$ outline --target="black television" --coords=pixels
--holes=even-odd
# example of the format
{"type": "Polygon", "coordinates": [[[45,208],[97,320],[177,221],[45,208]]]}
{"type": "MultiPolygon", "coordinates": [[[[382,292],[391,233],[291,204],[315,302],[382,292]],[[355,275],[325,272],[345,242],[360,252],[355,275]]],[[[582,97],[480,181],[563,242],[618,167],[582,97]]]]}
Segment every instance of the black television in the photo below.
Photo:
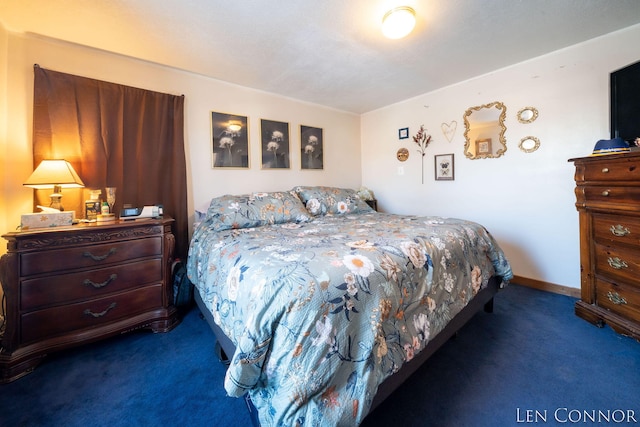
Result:
{"type": "Polygon", "coordinates": [[[640,138],[640,60],[625,67],[610,73],[610,128],[611,138],[620,137],[632,146],[636,138],[640,138]]]}

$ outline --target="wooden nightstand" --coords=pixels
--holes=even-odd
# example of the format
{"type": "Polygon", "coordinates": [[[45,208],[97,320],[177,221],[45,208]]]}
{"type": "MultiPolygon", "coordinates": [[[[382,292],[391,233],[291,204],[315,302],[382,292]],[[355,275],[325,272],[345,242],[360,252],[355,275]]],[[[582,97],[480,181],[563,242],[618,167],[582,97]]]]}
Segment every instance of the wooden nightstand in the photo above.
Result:
{"type": "Polygon", "coordinates": [[[171,265],[175,242],[171,229],[172,218],[114,222],[108,225],[84,224],[61,228],[9,233],[2,236],[8,241],[8,252],[0,258],[0,280],[5,296],[5,323],[2,330],[0,354],[0,382],[12,381],[32,371],[48,353],[145,327],[155,332],[168,332],[179,322],[171,288],[171,265]]]}

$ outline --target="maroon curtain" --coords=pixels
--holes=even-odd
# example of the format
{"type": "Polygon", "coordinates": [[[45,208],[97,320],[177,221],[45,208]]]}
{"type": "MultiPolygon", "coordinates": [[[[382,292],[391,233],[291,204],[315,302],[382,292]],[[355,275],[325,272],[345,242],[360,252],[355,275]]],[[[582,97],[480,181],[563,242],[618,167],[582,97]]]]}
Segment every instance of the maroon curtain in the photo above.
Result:
{"type": "MultiPolygon", "coordinates": [[[[85,184],[85,190],[63,190],[63,205],[66,210],[75,210],[77,217],[84,217],[84,200],[89,196],[89,189],[102,189],[102,200],[106,199],[106,187],[116,187],[116,202],[114,211],[118,213],[124,204],[136,206],[163,204],[165,215],[175,218],[176,254],[185,257],[188,250],[188,233],[186,167],[184,148],[184,96],[176,96],[43,69],[36,64],[34,68],[34,125],[33,136],[34,168],[44,159],[66,159],[72,164],[85,184]]],[[[35,204],[48,204],[47,196],[38,189],[35,204]]]]}

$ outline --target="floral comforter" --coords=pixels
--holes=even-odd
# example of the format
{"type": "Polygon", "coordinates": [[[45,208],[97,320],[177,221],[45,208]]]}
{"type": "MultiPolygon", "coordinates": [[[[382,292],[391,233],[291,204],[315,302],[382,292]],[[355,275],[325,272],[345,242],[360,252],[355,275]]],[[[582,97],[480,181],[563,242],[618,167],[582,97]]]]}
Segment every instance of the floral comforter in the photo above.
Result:
{"type": "Polygon", "coordinates": [[[240,396],[248,392],[257,409],[262,426],[283,426],[358,425],[366,415],[379,384],[417,354],[487,283],[490,276],[501,275],[505,284],[513,275],[503,253],[487,230],[476,223],[455,219],[403,216],[372,212],[363,214],[319,217],[308,223],[289,223],[214,232],[204,221],[193,234],[188,263],[188,274],[220,327],[237,347],[223,385],[230,396],[240,396]]]}

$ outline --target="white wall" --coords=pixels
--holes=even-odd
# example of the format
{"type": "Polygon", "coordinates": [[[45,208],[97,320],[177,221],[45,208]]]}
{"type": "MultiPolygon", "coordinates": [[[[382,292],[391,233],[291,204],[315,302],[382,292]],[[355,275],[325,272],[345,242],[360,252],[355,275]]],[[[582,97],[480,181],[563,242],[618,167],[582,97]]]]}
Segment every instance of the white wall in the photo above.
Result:
{"type": "MultiPolygon", "coordinates": [[[[252,191],[290,190],[294,185],[328,185],[358,188],[361,182],[360,125],[359,116],[219,81],[199,75],[97,50],[32,35],[15,34],[0,28],[0,51],[8,54],[0,56],[0,92],[7,84],[6,108],[0,103],[0,141],[2,145],[0,167],[6,180],[0,199],[0,223],[3,232],[13,230],[20,220],[20,214],[32,210],[32,189],[23,188],[22,183],[33,170],[31,137],[33,102],[33,67],[35,63],[48,69],[168,93],[185,95],[185,131],[188,171],[188,198],[190,211],[205,204],[212,197],[228,193],[237,194],[252,191]],[[250,170],[239,170],[212,169],[210,119],[211,110],[249,116],[250,142],[250,170]],[[261,170],[260,118],[290,123],[291,147],[291,168],[287,170],[261,170]],[[300,170],[300,124],[324,128],[324,171],[300,170]],[[2,132],[2,119],[9,123],[5,137],[2,132]]],[[[5,252],[5,245],[1,244],[0,254],[5,252]]]]}
{"type": "Polygon", "coordinates": [[[461,217],[481,222],[495,236],[507,254],[516,275],[570,287],[579,288],[579,263],[578,216],[575,207],[573,165],[567,159],[589,155],[596,141],[609,138],[609,72],[639,60],[640,24],[572,47],[365,114],[361,117],[363,184],[375,191],[381,210],[398,213],[410,213],[461,217]],[[507,107],[506,134],[508,148],[504,156],[496,159],[469,160],[463,155],[464,135],[463,114],[467,108],[488,103],[501,100],[507,107]],[[425,184],[421,185],[421,161],[413,139],[398,140],[398,128],[409,127],[413,136],[422,123],[433,137],[425,158],[425,184]],[[455,153],[455,181],[434,181],[434,154],[455,153]],[[520,139],[529,135],[539,138],[542,146],[535,153],[527,154],[517,149],[520,139]],[[531,124],[520,124],[515,114],[526,105],[539,109],[539,118],[531,124]],[[441,124],[457,121],[457,132],[449,143],[441,130],[441,124]],[[401,164],[394,155],[400,146],[410,149],[410,158],[401,164]],[[398,166],[403,166],[405,175],[398,175],[398,166]]]}

